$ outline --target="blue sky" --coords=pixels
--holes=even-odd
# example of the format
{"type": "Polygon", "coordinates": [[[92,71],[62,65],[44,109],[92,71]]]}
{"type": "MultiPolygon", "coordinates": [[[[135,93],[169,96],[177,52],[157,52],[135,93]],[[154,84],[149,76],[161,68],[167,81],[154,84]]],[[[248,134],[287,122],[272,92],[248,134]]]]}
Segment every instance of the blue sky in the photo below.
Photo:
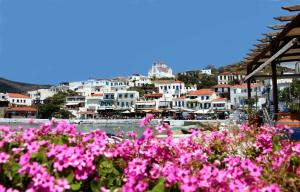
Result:
{"type": "Polygon", "coordinates": [[[209,64],[213,64],[217,66],[233,63],[241,60],[263,32],[269,31],[266,26],[278,23],[273,20],[274,16],[290,14],[279,8],[284,5],[296,4],[300,1],[294,0],[281,1],[277,0],[126,0],[0,0],[0,76],[12,80],[35,83],[47,83],[54,84],[64,81],[84,80],[89,78],[122,76],[138,73],[146,74],[152,63],[157,60],[165,61],[176,72],[201,68],[209,64]]]}

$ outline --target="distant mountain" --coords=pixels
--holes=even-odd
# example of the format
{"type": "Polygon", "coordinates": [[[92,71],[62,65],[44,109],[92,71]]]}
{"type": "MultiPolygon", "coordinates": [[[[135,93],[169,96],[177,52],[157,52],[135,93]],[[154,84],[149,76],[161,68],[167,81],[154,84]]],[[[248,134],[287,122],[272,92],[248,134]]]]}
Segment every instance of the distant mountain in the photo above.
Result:
{"type": "Polygon", "coordinates": [[[32,84],[20,82],[13,81],[2,78],[0,78],[0,92],[4,93],[9,92],[13,92],[24,93],[28,91],[38,89],[44,88],[48,88],[51,86],[49,85],[42,85],[32,84]]]}

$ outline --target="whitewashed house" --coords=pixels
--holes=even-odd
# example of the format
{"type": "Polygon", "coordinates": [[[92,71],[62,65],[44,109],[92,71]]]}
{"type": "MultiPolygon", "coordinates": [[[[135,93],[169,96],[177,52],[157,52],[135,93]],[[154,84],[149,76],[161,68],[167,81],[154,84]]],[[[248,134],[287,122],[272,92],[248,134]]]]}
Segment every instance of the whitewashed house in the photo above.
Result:
{"type": "Polygon", "coordinates": [[[216,93],[213,90],[209,89],[202,89],[194,91],[188,93],[185,100],[186,104],[186,108],[189,109],[196,111],[199,111],[204,114],[205,113],[212,112],[212,101],[216,99],[217,97],[216,93]]]}
{"type": "Polygon", "coordinates": [[[47,97],[52,97],[53,95],[57,93],[58,92],[56,92],[52,89],[36,89],[38,90],[28,91],[27,93],[30,97],[32,100],[33,104],[44,104],[45,99],[49,98],[47,97]]]}
{"type": "Polygon", "coordinates": [[[143,98],[142,98],[136,102],[136,107],[137,111],[141,111],[148,112],[156,110],[158,110],[159,106],[159,99],[162,98],[163,94],[161,93],[153,93],[149,94],[145,94],[143,98]]]}
{"type": "Polygon", "coordinates": [[[188,92],[185,86],[184,82],[176,80],[157,80],[153,82],[156,88],[157,86],[159,90],[159,93],[172,95],[172,97],[180,97],[188,92]]]}
{"type": "MultiPolygon", "coordinates": [[[[230,88],[230,96],[231,108],[235,109],[240,108],[244,108],[242,107],[247,106],[248,94],[247,88],[247,84],[244,83],[244,84],[235,85],[230,88]]],[[[265,103],[266,103],[266,99],[263,95],[264,86],[261,84],[251,84],[251,98],[255,99],[255,101],[257,97],[257,103],[255,102],[254,106],[251,107],[256,107],[256,104],[260,110],[265,103]]]]}
{"type": "Polygon", "coordinates": [[[85,107],[86,111],[91,111],[97,113],[98,110],[100,110],[100,104],[103,99],[104,94],[102,93],[94,93],[89,96],[85,97],[85,107]]]}
{"type": "Polygon", "coordinates": [[[139,98],[139,92],[135,91],[126,91],[120,90],[115,93],[116,97],[115,95],[116,110],[127,110],[131,112],[133,112],[135,109],[136,102],[139,98]]]}
{"type": "Polygon", "coordinates": [[[129,87],[141,87],[145,85],[152,84],[151,79],[146,76],[145,76],[138,74],[134,74],[130,76],[129,76],[128,80],[129,84],[129,87]]]}
{"type": "Polygon", "coordinates": [[[66,98],[66,101],[65,105],[67,110],[72,113],[72,115],[76,117],[76,118],[80,118],[80,112],[84,112],[85,110],[85,97],[83,96],[70,96],[66,98]]]}
{"type": "Polygon", "coordinates": [[[6,97],[9,102],[9,105],[15,107],[31,106],[32,104],[32,100],[29,96],[18,93],[8,93],[7,92],[6,97]]]}
{"type": "Polygon", "coordinates": [[[242,81],[245,77],[245,75],[239,72],[223,72],[218,75],[218,84],[229,84],[233,81],[242,81]]]}
{"type": "Polygon", "coordinates": [[[154,63],[148,73],[148,77],[153,79],[154,78],[175,78],[175,75],[174,77],[172,69],[165,64],[166,63],[160,62],[154,62],[154,63]]]}

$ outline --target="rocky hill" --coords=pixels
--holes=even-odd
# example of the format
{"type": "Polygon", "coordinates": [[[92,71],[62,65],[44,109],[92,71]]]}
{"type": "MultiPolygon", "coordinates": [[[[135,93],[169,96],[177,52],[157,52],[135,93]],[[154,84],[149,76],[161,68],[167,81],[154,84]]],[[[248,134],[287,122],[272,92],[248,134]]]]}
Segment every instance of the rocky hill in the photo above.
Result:
{"type": "Polygon", "coordinates": [[[42,88],[48,88],[51,86],[49,85],[42,85],[32,84],[20,82],[13,81],[2,78],[0,78],[0,92],[6,93],[7,92],[13,92],[24,93],[28,91],[37,89],[42,88]]]}

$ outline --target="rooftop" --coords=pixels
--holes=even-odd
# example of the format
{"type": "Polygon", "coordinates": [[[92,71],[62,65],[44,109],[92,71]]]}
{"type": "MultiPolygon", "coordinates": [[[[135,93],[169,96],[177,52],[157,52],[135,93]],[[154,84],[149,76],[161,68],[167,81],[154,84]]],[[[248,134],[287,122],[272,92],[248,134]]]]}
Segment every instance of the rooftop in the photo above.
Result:
{"type": "Polygon", "coordinates": [[[30,111],[35,112],[38,110],[36,108],[30,107],[12,107],[5,110],[8,111],[30,111]]]}
{"type": "Polygon", "coordinates": [[[192,96],[207,95],[212,95],[214,92],[210,89],[199,89],[201,90],[192,91],[187,94],[188,96],[192,96]]]}
{"type": "Polygon", "coordinates": [[[8,97],[13,98],[29,98],[31,97],[18,93],[7,93],[8,97]]]}

